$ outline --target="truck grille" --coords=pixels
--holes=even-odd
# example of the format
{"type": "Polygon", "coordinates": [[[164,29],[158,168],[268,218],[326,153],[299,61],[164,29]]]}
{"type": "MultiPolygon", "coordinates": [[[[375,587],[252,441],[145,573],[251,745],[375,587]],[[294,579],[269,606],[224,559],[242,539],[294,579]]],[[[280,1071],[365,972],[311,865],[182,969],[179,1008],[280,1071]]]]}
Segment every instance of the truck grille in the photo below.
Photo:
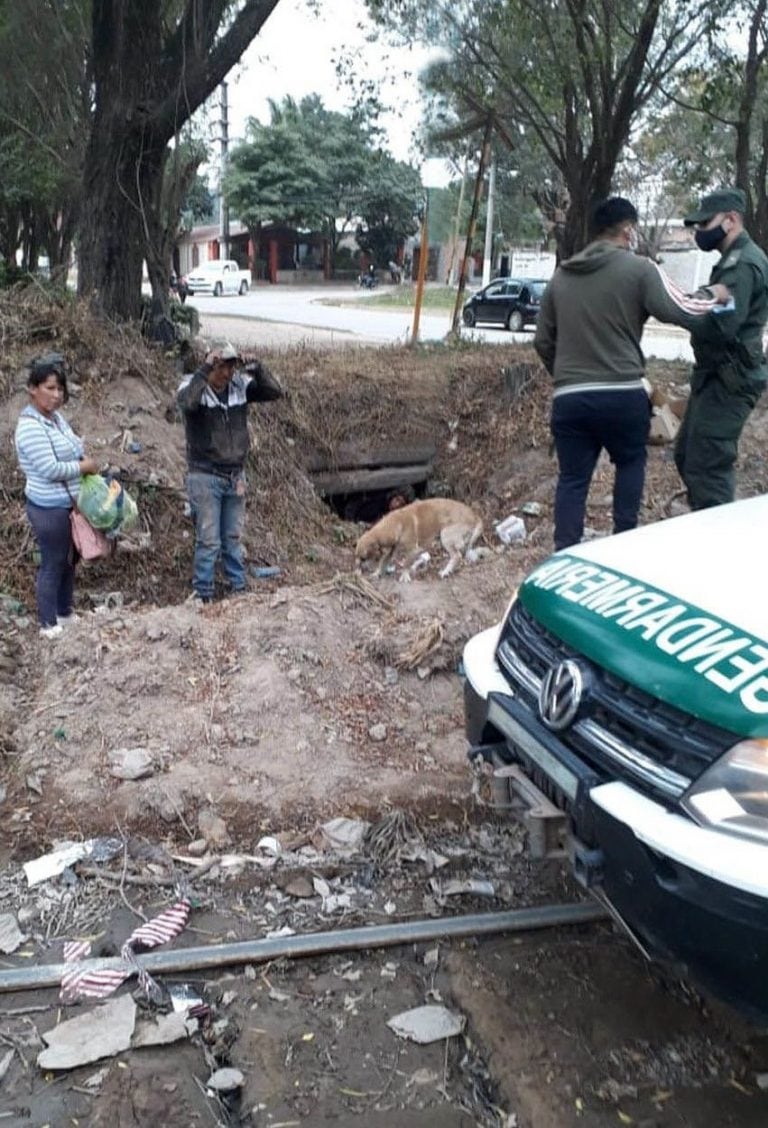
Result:
{"type": "Polygon", "coordinates": [[[589,667],[592,675],[586,713],[566,731],[558,734],[560,740],[602,774],[631,781],[647,793],[670,799],[678,799],[696,777],[738,740],[733,734],[702,721],[654,697],[589,661],[540,625],[518,600],[513,607],[503,628],[497,652],[498,662],[513,688],[537,712],[538,686],[550,667],[566,658],[576,659],[589,667]]]}

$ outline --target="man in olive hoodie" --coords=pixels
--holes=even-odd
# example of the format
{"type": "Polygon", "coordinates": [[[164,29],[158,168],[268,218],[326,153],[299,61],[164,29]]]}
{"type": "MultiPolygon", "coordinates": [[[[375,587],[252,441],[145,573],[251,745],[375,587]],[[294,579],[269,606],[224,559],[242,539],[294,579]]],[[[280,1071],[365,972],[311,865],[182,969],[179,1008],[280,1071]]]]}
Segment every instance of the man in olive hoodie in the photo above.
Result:
{"type": "Polygon", "coordinates": [[[555,549],[562,549],[579,542],[583,534],[586,500],[593,472],[603,448],[616,466],[613,496],[613,532],[635,528],[643,490],[651,406],[643,381],[645,363],[640,343],[644,325],[649,316],[690,329],[725,307],[731,296],[724,285],[715,285],[686,296],[651,260],[635,255],[637,213],[630,201],[614,196],[597,205],[593,213],[594,242],[559,266],[544,293],[533,344],[555,381],[551,426],[560,469],[555,498],[555,549]]]}

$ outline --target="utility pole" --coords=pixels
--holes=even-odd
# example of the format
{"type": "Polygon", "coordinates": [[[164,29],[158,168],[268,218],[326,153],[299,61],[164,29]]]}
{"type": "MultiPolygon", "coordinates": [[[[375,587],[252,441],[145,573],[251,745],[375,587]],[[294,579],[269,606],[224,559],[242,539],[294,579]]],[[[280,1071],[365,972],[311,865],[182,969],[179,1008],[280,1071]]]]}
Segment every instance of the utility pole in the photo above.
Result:
{"type": "Polygon", "coordinates": [[[429,218],[429,188],[425,186],[425,198],[424,211],[421,232],[421,239],[416,291],[414,305],[414,313],[410,344],[414,345],[418,344],[420,319],[427,268],[428,255],[429,251],[428,244],[429,218]]]}
{"type": "Polygon", "coordinates": [[[461,216],[463,208],[469,157],[465,154],[462,170],[461,180],[457,207],[454,219],[450,260],[446,278],[446,285],[451,286],[455,283],[454,270],[459,238],[461,216]]]}
{"type": "Polygon", "coordinates": [[[224,180],[227,166],[229,145],[228,122],[228,88],[225,80],[220,87],[221,130],[220,171],[220,181],[219,185],[220,195],[220,257],[227,260],[230,256],[230,226],[229,207],[224,194],[224,180]]]}
{"type": "Polygon", "coordinates": [[[495,195],[496,163],[493,159],[490,166],[486,217],[482,285],[486,286],[490,282],[492,269],[494,211],[495,195]]]}
{"type": "Polygon", "coordinates": [[[488,111],[484,121],[484,129],[482,145],[475,185],[464,251],[460,269],[459,278],[450,334],[456,337],[459,333],[459,326],[466,284],[467,267],[475,231],[484,174],[490,158],[490,140],[495,121],[493,113],[488,111]]]}

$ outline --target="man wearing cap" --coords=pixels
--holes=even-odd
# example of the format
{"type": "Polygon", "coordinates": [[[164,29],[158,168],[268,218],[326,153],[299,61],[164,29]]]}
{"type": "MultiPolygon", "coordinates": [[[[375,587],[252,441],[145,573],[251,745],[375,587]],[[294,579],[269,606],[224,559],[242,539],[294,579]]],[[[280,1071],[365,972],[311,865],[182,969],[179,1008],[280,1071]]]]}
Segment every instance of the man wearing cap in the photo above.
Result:
{"type": "Polygon", "coordinates": [[[188,476],[187,491],[195,529],[193,595],[206,604],[214,595],[214,569],[218,558],[232,593],[245,591],[247,586],[241,539],[244,519],[245,482],[244,465],[249,449],[247,410],[250,403],[277,399],[283,395],[282,388],[265,366],[257,361],[248,362],[242,370],[238,369],[239,354],[230,343],[220,342],[212,347],[200,369],[183,380],[178,390],[177,401],[185,422],[188,476]]]}
{"type": "Polygon", "coordinates": [[[601,451],[605,448],[615,466],[613,498],[613,532],[621,532],[636,527],[643,488],[651,407],[643,377],[644,359],[639,342],[648,316],[690,329],[730,295],[723,286],[686,296],[652,261],[632,253],[637,244],[637,211],[629,200],[614,196],[596,205],[593,214],[594,241],[559,267],[545,291],[538,316],[534,345],[555,382],[551,424],[559,465],[554,512],[555,549],[563,549],[582,540],[587,493],[601,451]]]}
{"type": "Polygon", "coordinates": [[[691,341],[695,357],[689,403],[675,445],[675,463],[685,484],[691,509],[701,509],[733,501],[735,494],[735,469],[740,435],[750,413],[764,390],[768,377],[761,339],[768,315],[768,258],[743,229],[746,198],[742,190],[728,187],[704,196],[698,209],[685,218],[685,225],[695,227],[695,242],[702,251],[720,251],[721,258],[712,270],[710,282],[725,284],[733,295],[733,304],[726,311],[705,319],[691,329],[691,341]]]}

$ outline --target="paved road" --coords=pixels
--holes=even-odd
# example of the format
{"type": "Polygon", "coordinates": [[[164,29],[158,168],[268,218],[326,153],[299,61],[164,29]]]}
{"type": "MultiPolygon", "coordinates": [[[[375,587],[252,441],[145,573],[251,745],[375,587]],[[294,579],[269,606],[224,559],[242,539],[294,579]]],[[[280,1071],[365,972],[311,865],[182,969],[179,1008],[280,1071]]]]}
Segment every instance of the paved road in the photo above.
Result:
{"type": "MultiPolygon", "coordinates": [[[[364,304],[368,296],[352,286],[313,288],[259,286],[244,296],[229,296],[218,298],[196,296],[189,300],[200,310],[204,331],[210,332],[209,326],[215,324],[217,334],[229,318],[250,319],[273,325],[294,326],[293,330],[287,333],[254,326],[253,337],[260,344],[288,343],[327,344],[333,345],[390,344],[404,343],[410,338],[412,319],[411,311],[383,309],[377,306],[366,309],[364,304]]],[[[670,360],[691,358],[687,333],[674,328],[650,324],[642,338],[645,354],[670,360]]],[[[511,334],[505,330],[461,328],[463,338],[495,344],[532,341],[532,331],[511,334]]],[[[424,312],[420,324],[420,338],[425,341],[443,339],[450,328],[450,313],[424,312]]]]}

